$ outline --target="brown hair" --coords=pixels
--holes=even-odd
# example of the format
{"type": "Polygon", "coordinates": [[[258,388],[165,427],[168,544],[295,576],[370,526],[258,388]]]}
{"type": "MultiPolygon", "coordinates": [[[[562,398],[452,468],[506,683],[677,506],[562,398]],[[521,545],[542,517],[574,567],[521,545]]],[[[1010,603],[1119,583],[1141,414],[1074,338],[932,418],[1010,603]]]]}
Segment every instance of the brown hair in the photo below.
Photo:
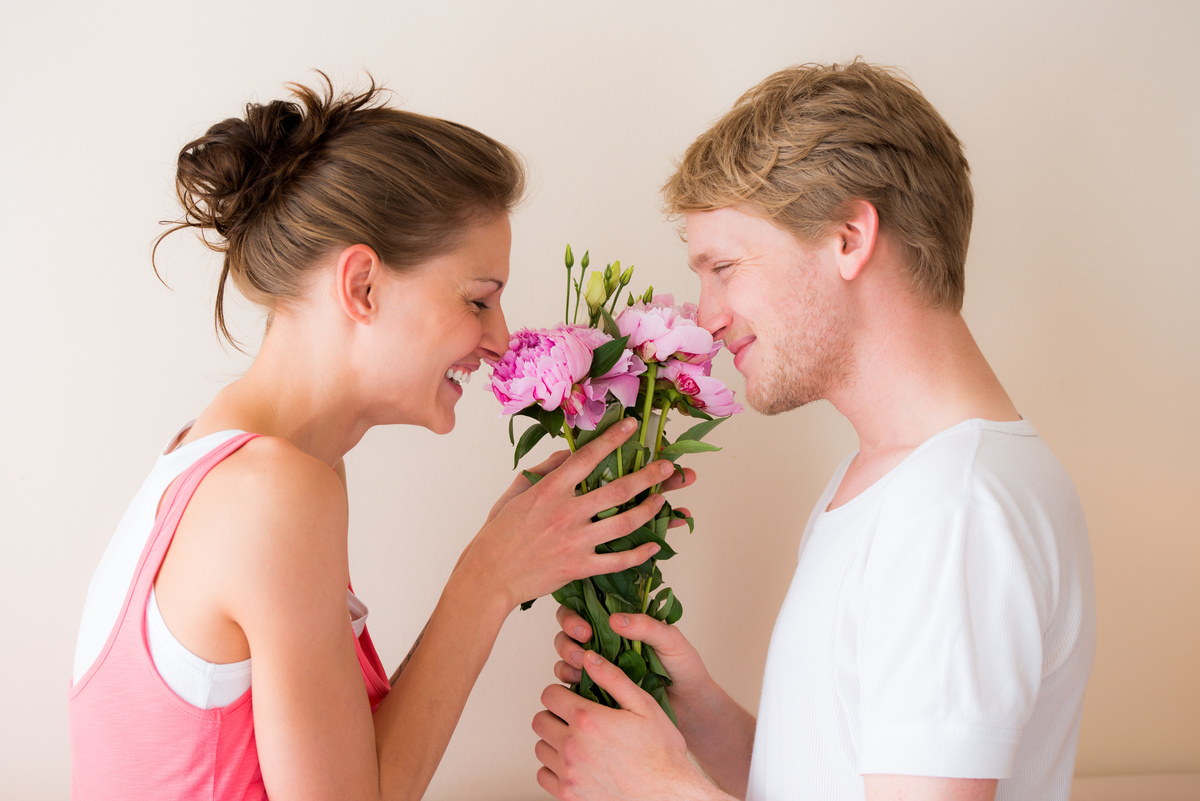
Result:
{"type": "Polygon", "coordinates": [[[322,91],[289,83],[295,102],[248,103],[243,118],[229,118],[210,127],[205,135],[184,146],[179,156],[175,187],[185,214],[155,244],[174,231],[195,228],[207,246],[224,255],[214,317],[219,333],[236,346],[224,320],[224,290],[229,277],[246,297],[273,310],[278,300],[299,295],[306,271],[321,257],[353,244],[370,245],[389,268],[404,269],[455,249],[470,225],[511,210],[524,192],[524,171],[519,158],[506,146],[467,126],[381,105],[382,90],[372,81],[364,93],[335,96],[329,77],[321,73],[322,91]]]}
{"type": "Polygon", "coordinates": [[[973,196],[963,144],[919,90],[893,70],[856,60],[847,65],[802,65],[776,72],[744,94],[731,110],[690,146],[663,191],[670,216],[744,204],[806,243],[816,242],[846,218],[849,201],[864,200],[876,206],[882,228],[906,250],[906,266],[914,291],[933,306],[960,310],[964,288],[964,268],[973,213],[973,196]]]}

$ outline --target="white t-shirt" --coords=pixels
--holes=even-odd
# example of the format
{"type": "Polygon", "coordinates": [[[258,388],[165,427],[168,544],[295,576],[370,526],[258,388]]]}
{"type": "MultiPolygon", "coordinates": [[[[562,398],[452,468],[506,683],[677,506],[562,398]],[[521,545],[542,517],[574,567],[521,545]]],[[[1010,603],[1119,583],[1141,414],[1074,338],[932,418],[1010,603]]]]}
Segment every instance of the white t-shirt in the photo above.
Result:
{"type": "Polygon", "coordinates": [[[1093,664],[1096,630],[1091,554],[1081,504],[1065,470],[1029,423],[968,420],[927,440],[888,474],[848,503],[826,512],[851,460],[842,464],[816,506],[803,535],[797,569],[774,629],[765,672],[747,795],[748,801],[864,799],[863,773],[1000,779],[997,800],[1048,801],[1068,798],[1085,686],[1093,664]]]}

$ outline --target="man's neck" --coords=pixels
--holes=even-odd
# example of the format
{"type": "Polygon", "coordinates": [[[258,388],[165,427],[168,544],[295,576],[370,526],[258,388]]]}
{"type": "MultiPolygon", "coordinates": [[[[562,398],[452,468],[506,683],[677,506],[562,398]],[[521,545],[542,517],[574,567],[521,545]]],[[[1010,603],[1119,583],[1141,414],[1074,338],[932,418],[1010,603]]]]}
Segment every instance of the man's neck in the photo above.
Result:
{"type": "Polygon", "coordinates": [[[1017,420],[1021,417],[981,352],[960,314],[911,305],[889,308],[887,314],[869,314],[870,323],[861,328],[855,343],[853,374],[830,394],[829,400],[852,423],[859,437],[860,449],[830,507],[840,506],[874,483],[930,437],[968,419],[1017,420]]]}

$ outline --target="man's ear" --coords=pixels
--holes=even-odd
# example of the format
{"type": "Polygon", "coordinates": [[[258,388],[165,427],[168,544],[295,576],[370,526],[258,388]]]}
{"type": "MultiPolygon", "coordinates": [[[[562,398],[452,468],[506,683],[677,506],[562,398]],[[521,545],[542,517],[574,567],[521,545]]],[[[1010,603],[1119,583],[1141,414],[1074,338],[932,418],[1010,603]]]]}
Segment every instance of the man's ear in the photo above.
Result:
{"type": "Polygon", "coordinates": [[[384,266],[373,249],[363,244],[355,244],[343,250],[338,258],[335,276],[338,299],[345,313],[357,323],[370,324],[379,309],[377,296],[373,292],[373,286],[380,279],[384,266]]]}
{"type": "Polygon", "coordinates": [[[834,230],[836,250],[835,257],[841,277],[847,281],[852,281],[858,276],[870,260],[874,252],[879,232],[879,222],[877,210],[870,202],[855,199],[847,204],[847,213],[843,221],[834,230]]]}

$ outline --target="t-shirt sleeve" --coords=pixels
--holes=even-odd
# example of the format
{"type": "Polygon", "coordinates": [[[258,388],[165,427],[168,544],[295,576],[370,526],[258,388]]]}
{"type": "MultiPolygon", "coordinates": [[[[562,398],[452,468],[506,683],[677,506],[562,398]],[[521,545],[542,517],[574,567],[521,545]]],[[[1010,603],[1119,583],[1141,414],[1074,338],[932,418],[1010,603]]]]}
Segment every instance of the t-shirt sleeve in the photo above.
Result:
{"type": "Polygon", "coordinates": [[[905,525],[876,535],[865,566],[859,649],[861,747],[859,772],[961,778],[1008,778],[1011,774],[1022,730],[1031,717],[1042,674],[1042,618],[1038,608],[1046,593],[1024,541],[1021,523],[992,502],[950,497],[907,519],[905,525]]]}

